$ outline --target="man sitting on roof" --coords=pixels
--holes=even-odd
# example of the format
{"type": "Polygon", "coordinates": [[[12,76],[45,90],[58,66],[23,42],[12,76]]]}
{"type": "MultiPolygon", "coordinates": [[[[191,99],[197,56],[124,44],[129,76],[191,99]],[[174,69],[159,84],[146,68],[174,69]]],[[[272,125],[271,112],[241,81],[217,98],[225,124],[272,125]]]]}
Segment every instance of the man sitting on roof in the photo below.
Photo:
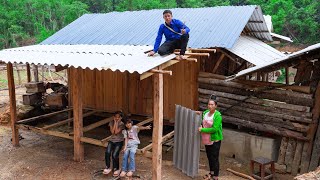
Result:
{"type": "Polygon", "coordinates": [[[153,51],[149,51],[149,56],[153,56],[157,51],[161,56],[164,55],[173,53],[175,49],[180,49],[180,55],[176,58],[180,59],[184,59],[184,56],[189,38],[189,34],[190,30],[186,25],[179,20],[175,19],[172,18],[172,12],[169,10],[165,10],[163,13],[163,17],[165,21],[165,23],[160,25],[158,32],[158,34],[155,42],[153,51]],[[159,48],[159,46],[162,40],[162,36],[164,33],[166,40],[159,48]]]}

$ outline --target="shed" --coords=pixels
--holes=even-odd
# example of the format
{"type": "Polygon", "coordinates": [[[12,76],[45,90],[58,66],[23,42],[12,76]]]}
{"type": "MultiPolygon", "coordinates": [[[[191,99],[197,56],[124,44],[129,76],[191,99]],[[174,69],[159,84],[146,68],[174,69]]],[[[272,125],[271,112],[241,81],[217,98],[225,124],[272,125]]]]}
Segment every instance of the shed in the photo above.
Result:
{"type": "MultiPolygon", "coordinates": [[[[13,145],[19,145],[18,128],[30,129],[42,133],[74,140],[74,159],[80,162],[84,158],[82,142],[89,143],[105,147],[108,137],[102,140],[91,139],[83,136],[84,131],[91,130],[110,121],[109,118],[83,128],[83,117],[95,111],[105,111],[109,112],[121,109],[126,113],[153,116],[142,123],[153,121],[154,126],[152,147],[153,159],[153,179],[161,179],[161,142],[170,135],[162,137],[163,118],[173,120],[174,116],[175,104],[179,104],[192,109],[199,109],[199,71],[228,75],[246,68],[256,62],[254,55],[247,59],[249,53],[241,55],[239,50],[235,49],[236,42],[248,43],[247,42],[257,43],[256,40],[273,41],[268,30],[259,6],[227,6],[223,7],[203,8],[182,8],[172,9],[174,16],[187,24],[191,30],[191,36],[187,53],[189,58],[180,62],[174,59],[175,55],[149,57],[144,53],[152,49],[158,27],[162,22],[162,10],[156,10],[125,12],[115,12],[104,14],[85,14],[38,45],[9,49],[0,51],[0,59],[7,63],[10,92],[11,118],[13,133],[13,145]],[[73,111],[74,116],[43,128],[33,127],[23,124],[39,118],[37,117],[16,121],[15,94],[12,67],[13,62],[31,64],[48,64],[68,68],[69,89],[71,100],[70,107],[63,111],[73,111]],[[61,132],[51,131],[50,128],[63,124],[74,121],[74,131],[73,136],[61,132]],[[83,113],[85,109],[92,111],[83,113]],[[147,16],[149,21],[144,21],[147,16]],[[254,37],[253,41],[247,40],[254,37]]],[[[280,54],[263,45],[260,49],[267,55],[264,61],[268,62],[280,54]]],[[[248,46],[247,53],[256,46],[248,46]]],[[[241,43],[237,45],[241,48],[241,43]]]]}

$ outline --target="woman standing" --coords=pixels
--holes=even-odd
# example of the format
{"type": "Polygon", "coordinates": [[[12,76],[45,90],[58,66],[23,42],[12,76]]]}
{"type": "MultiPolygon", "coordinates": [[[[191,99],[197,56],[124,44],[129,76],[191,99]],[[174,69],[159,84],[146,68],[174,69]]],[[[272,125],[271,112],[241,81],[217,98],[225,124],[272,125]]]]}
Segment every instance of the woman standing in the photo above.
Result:
{"type": "MultiPolygon", "coordinates": [[[[222,117],[221,113],[217,110],[216,111],[217,105],[216,97],[212,98],[210,97],[209,101],[208,102],[208,109],[202,112],[202,127],[199,127],[199,132],[201,132],[202,137],[202,141],[205,145],[206,152],[209,163],[210,171],[207,175],[206,175],[202,178],[207,180],[212,179],[217,180],[219,175],[219,153],[221,144],[221,140],[223,140],[222,127],[222,117]]],[[[198,114],[201,114],[201,112],[197,111],[198,114]]]]}

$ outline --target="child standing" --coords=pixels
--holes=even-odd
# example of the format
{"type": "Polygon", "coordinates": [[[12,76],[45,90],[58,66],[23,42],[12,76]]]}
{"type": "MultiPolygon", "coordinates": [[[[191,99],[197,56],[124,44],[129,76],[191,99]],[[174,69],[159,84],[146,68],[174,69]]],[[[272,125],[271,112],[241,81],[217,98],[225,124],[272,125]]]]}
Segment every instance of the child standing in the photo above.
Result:
{"type": "Polygon", "coordinates": [[[106,147],[105,158],[106,168],[104,169],[103,174],[109,174],[112,170],[112,168],[114,172],[113,176],[117,176],[120,174],[119,165],[119,154],[121,149],[123,145],[124,137],[122,133],[122,131],[124,128],[124,123],[120,120],[122,120],[123,115],[121,111],[117,111],[114,115],[113,122],[112,120],[109,124],[110,130],[112,134],[110,140],[109,138],[107,149],[106,147]],[[111,170],[110,163],[110,157],[112,154],[112,161],[113,165],[111,170]]]}
{"type": "Polygon", "coordinates": [[[147,126],[146,127],[133,125],[132,121],[129,118],[125,123],[125,125],[126,129],[122,131],[125,139],[125,141],[124,150],[123,148],[124,153],[122,165],[122,171],[120,175],[120,177],[125,177],[127,174],[128,178],[132,176],[134,171],[135,171],[135,154],[139,144],[140,144],[140,141],[138,137],[138,132],[141,130],[147,130],[151,129],[151,125],[147,126]]]}

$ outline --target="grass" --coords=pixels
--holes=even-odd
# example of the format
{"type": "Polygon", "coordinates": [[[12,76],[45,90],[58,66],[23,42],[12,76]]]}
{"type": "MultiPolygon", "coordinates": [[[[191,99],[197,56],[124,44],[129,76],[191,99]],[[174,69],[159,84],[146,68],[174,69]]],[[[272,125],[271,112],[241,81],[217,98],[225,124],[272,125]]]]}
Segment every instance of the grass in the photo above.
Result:
{"type": "MultiPolygon", "coordinates": [[[[27,74],[26,70],[20,70],[21,84],[19,84],[18,74],[16,70],[14,70],[14,77],[15,85],[17,86],[22,85],[26,83],[27,83],[27,74]]],[[[0,70],[0,89],[8,88],[7,71],[5,70],[0,70]]],[[[53,79],[62,79],[62,77],[65,77],[65,71],[67,70],[62,70],[64,71],[61,71],[56,74],[52,72],[51,73],[53,79]],[[58,74],[60,75],[57,75],[58,74]]],[[[51,77],[50,77],[48,72],[44,72],[44,81],[51,81],[51,77]]],[[[39,80],[42,81],[42,73],[40,69],[39,72],[39,80]]],[[[31,79],[33,76],[33,74],[31,74],[31,79]]]]}

